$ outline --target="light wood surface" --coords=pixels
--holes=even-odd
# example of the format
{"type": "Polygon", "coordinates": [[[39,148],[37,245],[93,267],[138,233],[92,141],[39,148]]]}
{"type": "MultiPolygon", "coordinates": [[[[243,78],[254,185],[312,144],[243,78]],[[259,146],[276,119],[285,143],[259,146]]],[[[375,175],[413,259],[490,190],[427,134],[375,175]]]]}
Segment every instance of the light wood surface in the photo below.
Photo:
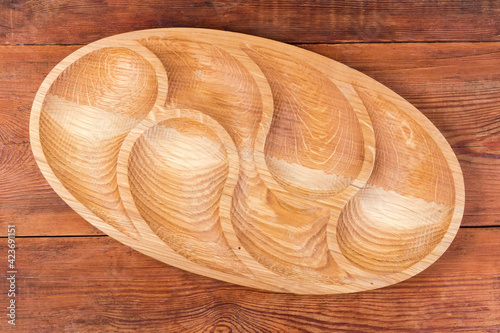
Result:
{"type": "Polygon", "coordinates": [[[394,92],[366,76],[339,63],[295,47],[247,35],[198,29],[160,29],[129,33],[100,40],[74,52],[52,70],[40,88],[33,105],[30,127],[31,142],[37,163],[52,187],[75,211],[110,236],[150,256],[189,271],[230,282],[267,290],[308,294],[342,293],[376,288],[399,282],[425,269],[445,251],[458,230],[464,207],[463,177],[456,158],[445,139],[426,117],[394,92]]]}
{"type": "MultiPolygon", "coordinates": [[[[463,171],[467,198],[461,227],[497,226],[500,222],[500,187],[499,156],[500,142],[496,134],[500,125],[496,120],[500,101],[500,85],[496,84],[500,77],[496,72],[500,59],[500,43],[404,43],[394,44],[362,43],[358,44],[339,44],[303,45],[299,46],[346,64],[368,75],[392,89],[416,106],[443,134],[452,147],[457,156],[463,171]]],[[[41,174],[32,154],[29,141],[29,117],[35,95],[44,78],[62,59],[81,47],[77,45],[68,46],[56,45],[18,45],[0,47],[0,106],[0,142],[2,155],[0,180],[3,185],[0,189],[0,214],[5,218],[0,221],[0,226],[12,222],[17,224],[19,234],[25,236],[62,236],[103,234],[72,210],[52,189],[41,174]]],[[[0,235],[6,235],[6,228],[0,228],[0,235]]]]}

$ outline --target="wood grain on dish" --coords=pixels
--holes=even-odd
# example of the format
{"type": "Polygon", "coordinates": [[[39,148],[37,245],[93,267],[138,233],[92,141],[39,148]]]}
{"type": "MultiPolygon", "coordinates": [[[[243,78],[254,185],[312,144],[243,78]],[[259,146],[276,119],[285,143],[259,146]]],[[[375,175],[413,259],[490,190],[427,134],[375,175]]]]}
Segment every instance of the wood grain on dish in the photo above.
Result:
{"type": "Polygon", "coordinates": [[[247,35],[200,29],[158,29],[118,35],[92,43],[71,54],[52,71],[41,86],[32,109],[30,133],[36,161],[52,187],[73,209],[102,231],[145,254],[172,265],[213,278],[262,289],[303,294],[327,294],[369,290],[402,281],[428,267],[448,248],[460,224],[464,208],[463,178],[456,157],[441,133],[412,105],[378,82],[340,63],[296,47],[247,35]]]}

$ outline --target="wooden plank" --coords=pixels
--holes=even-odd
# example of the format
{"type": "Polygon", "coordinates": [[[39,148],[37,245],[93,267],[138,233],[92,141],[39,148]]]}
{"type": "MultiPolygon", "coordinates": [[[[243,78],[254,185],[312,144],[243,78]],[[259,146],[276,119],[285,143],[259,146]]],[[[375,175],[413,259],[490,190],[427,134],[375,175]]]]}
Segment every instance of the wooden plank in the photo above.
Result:
{"type": "MultiPolygon", "coordinates": [[[[500,285],[498,259],[500,255],[500,228],[472,228],[461,230],[448,251],[432,266],[420,274],[404,282],[378,290],[354,294],[323,296],[300,296],[265,292],[233,285],[188,273],[161,263],[138,253],[107,237],[17,239],[17,309],[16,330],[20,332],[90,332],[116,330],[130,333],[140,327],[140,332],[227,332],[234,331],[257,332],[344,332],[348,331],[429,332],[456,330],[471,332],[495,332],[500,330],[500,285]]],[[[6,261],[0,264],[0,289],[6,290],[6,261]]],[[[6,239],[0,242],[0,253],[6,253],[6,239]]],[[[0,302],[5,305],[7,298],[6,293],[1,293],[0,302]]],[[[3,320],[0,324],[4,329],[8,324],[3,320]]]]}
{"type": "Polygon", "coordinates": [[[37,1],[3,1],[0,5],[0,44],[84,44],[114,34],[140,29],[181,26],[212,28],[246,33],[288,42],[317,43],[349,42],[440,41],[500,41],[499,2],[484,0],[476,1],[460,0],[423,1],[399,0],[367,1],[363,0],[350,1],[284,0],[262,1],[206,0],[185,1],[181,0],[135,0],[126,2],[115,0],[105,1],[87,0],[70,2],[62,0],[37,1]]]}
{"type": "MultiPolygon", "coordinates": [[[[463,169],[466,183],[466,216],[461,224],[465,226],[500,225],[500,135],[500,106],[500,75],[497,70],[500,63],[500,43],[450,43],[437,45],[432,43],[418,44],[406,44],[333,45],[311,45],[303,46],[347,64],[368,74],[403,96],[418,108],[442,131],[457,153],[463,169]]],[[[17,221],[24,225],[19,231],[24,235],[58,235],[93,234],[98,233],[65,205],[48,186],[37,169],[28,146],[28,126],[30,107],[36,92],[44,77],[55,64],[79,46],[2,46],[0,50],[0,140],[3,144],[18,143],[22,145],[1,149],[6,164],[0,168],[0,181],[10,186],[2,186],[0,190],[0,225],[9,221],[17,221]],[[20,182],[27,174],[30,181],[20,182]],[[21,169],[18,160],[23,161],[21,169]]],[[[0,236],[5,234],[4,228],[0,228],[0,236]]]]}
{"type": "MultiPolygon", "coordinates": [[[[500,64],[500,43],[448,43],[444,44],[424,43],[413,44],[359,44],[337,45],[301,45],[306,48],[339,61],[363,72],[391,88],[413,104],[427,116],[442,132],[453,147],[500,147],[500,123],[498,119],[500,112],[500,73],[496,70],[500,64]]],[[[26,46],[0,47],[0,142],[26,142],[28,138],[28,127],[29,111],[36,91],[46,75],[58,62],[79,46],[26,46]]]]}
{"type": "Polygon", "coordinates": [[[463,173],[466,186],[466,194],[465,213],[472,219],[466,219],[462,225],[473,225],[477,226],[484,225],[499,225],[500,219],[500,149],[492,149],[485,147],[471,147],[469,148],[461,148],[455,149],[459,159],[463,173]]]}

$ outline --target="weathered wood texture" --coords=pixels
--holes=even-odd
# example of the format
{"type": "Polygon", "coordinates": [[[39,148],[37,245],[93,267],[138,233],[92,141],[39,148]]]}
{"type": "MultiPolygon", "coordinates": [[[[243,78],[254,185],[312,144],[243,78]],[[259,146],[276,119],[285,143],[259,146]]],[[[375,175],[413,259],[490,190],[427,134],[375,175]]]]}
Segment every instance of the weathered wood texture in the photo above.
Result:
{"type": "Polygon", "coordinates": [[[282,0],[264,1],[204,0],[187,1],[181,0],[164,0],[105,1],[89,0],[69,2],[65,0],[44,1],[40,0],[2,1],[0,5],[0,44],[77,44],[88,43],[106,36],[133,30],[164,27],[184,26],[220,29],[246,33],[288,42],[321,43],[345,42],[411,41],[500,41],[499,2],[484,0],[477,1],[459,0],[425,1],[398,0],[370,1],[360,0],[352,1],[282,0]]]}
{"type": "MultiPolygon", "coordinates": [[[[450,249],[430,268],[412,279],[383,290],[343,296],[310,297],[265,293],[220,282],[181,271],[144,256],[107,237],[41,238],[19,239],[19,325],[12,331],[29,332],[163,331],[203,331],[207,332],[254,331],[312,332],[367,331],[425,332],[438,331],[500,332],[499,228],[462,228],[450,249]]],[[[176,26],[206,27],[247,33],[282,41],[300,43],[371,42],[500,41],[500,2],[482,0],[404,1],[218,1],[147,0],[121,1],[8,0],[0,2],[0,44],[85,44],[113,34],[140,29],[176,26]]],[[[406,44],[311,45],[307,47],[361,70],[400,94],[423,112],[444,134],[459,157],[466,183],[466,209],[463,226],[500,225],[500,174],[499,43],[410,43],[406,44]]],[[[47,184],[36,167],[28,143],[29,110],[37,89],[54,65],[79,46],[2,46],[0,52],[0,234],[5,235],[5,225],[11,221],[16,223],[19,235],[86,235],[99,233],[63,203],[47,184]]],[[[5,277],[0,275],[0,288],[5,291],[5,277]]],[[[0,240],[0,253],[5,253],[5,240],[0,240]]],[[[0,274],[6,272],[5,263],[0,263],[0,274]]],[[[6,322],[0,322],[0,331],[6,329],[6,322]]],[[[3,291],[0,302],[5,305],[6,297],[3,291]]]]}
{"type": "MultiPolygon", "coordinates": [[[[168,328],[169,332],[366,332],[374,331],[395,332],[442,332],[446,331],[495,332],[500,331],[500,287],[498,259],[500,255],[500,228],[473,228],[460,230],[449,250],[432,266],[417,276],[393,286],[374,291],[353,294],[322,296],[300,296],[265,292],[233,285],[188,273],[153,260],[107,237],[18,239],[18,324],[16,332],[47,332],[102,332],[107,331],[133,332],[140,328],[140,332],[154,332],[168,328]]],[[[0,288],[6,291],[5,266],[3,262],[0,266],[0,288]]],[[[0,253],[5,253],[5,242],[1,242],[0,253]]],[[[0,299],[4,305],[6,297],[2,292],[0,299]]]]}
{"type": "MultiPolygon", "coordinates": [[[[414,44],[360,44],[338,45],[309,45],[304,47],[342,62],[369,75],[395,91],[411,102],[433,122],[449,141],[459,158],[465,179],[466,191],[466,208],[462,226],[500,225],[500,140],[500,74],[497,69],[500,64],[500,43],[418,43],[414,44]]],[[[0,143],[0,235],[5,235],[6,231],[2,226],[9,222],[16,222],[20,235],[84,235],[100,233],[75,213],[56,195],[43,178],[34,162],[28,141],[28,124],[31,105],[36,92],[44,77],[63,58],[78,48],[78,46],[2,46],[0,50],[0,143]]]]}

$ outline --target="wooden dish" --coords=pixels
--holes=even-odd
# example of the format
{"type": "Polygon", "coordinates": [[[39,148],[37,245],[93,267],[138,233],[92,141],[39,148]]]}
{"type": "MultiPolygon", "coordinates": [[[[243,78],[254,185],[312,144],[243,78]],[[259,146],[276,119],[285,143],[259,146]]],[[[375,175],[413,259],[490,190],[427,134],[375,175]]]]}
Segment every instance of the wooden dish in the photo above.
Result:
{"type": "Polygon", "coordinates": [[[30,122],[31,146],[41,171],[55,191],[81,216],[108,235],[151,257],[192,272],[233,283],[271,291],[304,294],[328,294],[361,291],[382,287],[407,279],[428,267],[446,250],[459,228],[464,206],[463,177],[455,155],[445,139],[427,118],[397,94],[370,78],[342,64],[306,50],[262,38],[221,31],[179,28],[137,31],[102,39],[79,49],[53,68],[41,86],[34,101],[30,122]]]}

